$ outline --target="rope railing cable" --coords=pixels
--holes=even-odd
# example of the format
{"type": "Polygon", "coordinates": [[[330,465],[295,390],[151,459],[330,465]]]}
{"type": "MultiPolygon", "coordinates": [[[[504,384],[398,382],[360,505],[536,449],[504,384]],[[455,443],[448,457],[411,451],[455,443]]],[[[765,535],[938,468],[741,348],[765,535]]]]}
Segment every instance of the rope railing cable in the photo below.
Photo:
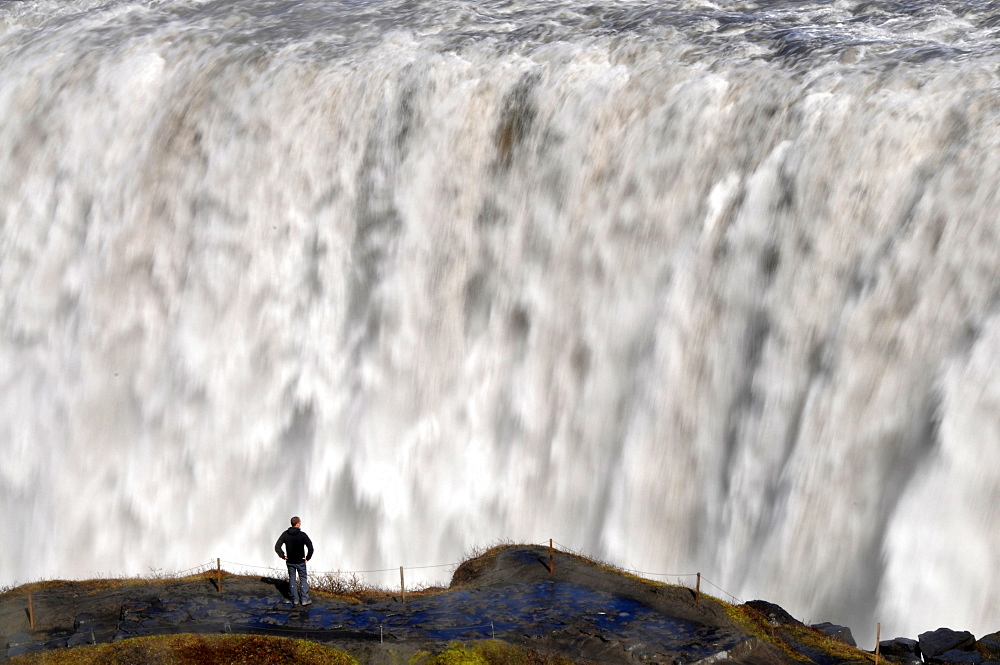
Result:
{"type": "Polygon", "coordinates": [[[701,579],[708,584],[724,594],[741,604],[746,602],[735,595],[727,591],[709,580],[702,575],[701,579]]]}
{"type": "MultiPolygon", "coordinates": [[[[355,570],[333,570],[327,571],[323,570],[311,571],[310,574],[318,575],[322,574],[339,575],[381,573],[390,573],[398,571],[399,567],[394,568],[355,570]]],[[[262,566],[224,560],[221,563],[244,568],[248,568],[281,571],[280,566],[262,566]]],[[[403,566],[404,570],[413,570],[455,567],[459,566],[462,562],[418,566],[403,566]]]]}
{"type": "MultiPolygon", "coordinates": [[[[661,577],[670,578],[697,577],[700,573],[660,573],[631,569],[622,567],[618,569],[628,573],[648,577],[661,577]]],[[[709,580],[703,575],[700,576],[702,580],[714,588],[738,603],[744,603],[745,601],[714,583],[709,580]]],[[[553,544],[558,546],[562,551],[574,554],[579,554],[566,546],[553,540],[553,544]]]]}
{"type": "MultiPolygon", "coordinates": [[[[699,573],[660,573],[644,571],[625,567],[620,567],[613,564],[608,564],[622,571],[637,575],[661,577],[696,577],[699,573]]],[[[587,556],[556,541],[552,542],[559,547],[560,551],[580,556],[587,556]]]]}
{"type": "Polygon", "coordinates": [[[214,566],[214,562],[207,562],[182,570],[174,572],[170,575],[177,577],[179,577],[192,572],[193,571],[203,571],[208,569],[214,566]]]}
{"type": "Polygon", "coordinates": [[[230,561],[226,560],[222,560],[221,563],[239,567],[244,568],[250,568],[264,570],[272,570],[277,571],[281,569],[276,566],[262,566],[230,561]]]}
{"type": "Polygon", "coordinates": [[[699,573],[661,573],[637,570],[633,569],[623,568],[622,570],[633,574],[645,576],[656,577],[681,578],[679,577],[696,577],[699,573]]]}
{"type": "MultiPolygon", "coordinates": [[[[579,555],[581,553],[569,547],[558,542],[553,540],[553,544],[557,546],[561,551],[572,554],[579,555]]],[[[549,544],[544,542],[543,546],[547,546],[549,544]]]]}
{"type": "Polygon", "coordinates": [[[333,571],[318,571],[314,574],[329,574],[333,575],[356,574],[383,573],[387,573],[398,572],[398,567],[394,568],[379,569],[365,570],[355,570],[333,571]]]}
{"type": "Polygon", "coordinates": [[[455,567],[459,566],[463,562],[454,562],[456,563],[438,564],[434,565],[414,566],[403,566],[404,570],[414,570],[425,569],[440,568],[455,567]]]}

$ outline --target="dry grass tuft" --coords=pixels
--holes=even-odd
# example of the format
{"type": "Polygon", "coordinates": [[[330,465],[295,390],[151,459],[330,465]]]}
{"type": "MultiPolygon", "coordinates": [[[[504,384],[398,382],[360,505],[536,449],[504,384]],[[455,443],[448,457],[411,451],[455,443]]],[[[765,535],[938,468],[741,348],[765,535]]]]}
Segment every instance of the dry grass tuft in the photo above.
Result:
{"type": "MultiPolygon", "coordinates": [[[[175,576],[156,572],[150,577],[141,576],[122,578],[98,578],[86,580],[46,580],[29,583],[17,586],[11,586],[0,589],[0,596],[18,596],[30,594],[36,594],[53,589],[72,589],[80,595],[133,586],[142,586],[206,580],[216,580],[216,572],[197,572],[191,575],[175,576]]],[[[227,576],[224,570],[223,575],[227,576]]]]}
{"type": "Polygon", "coordinates": [[[338,571],[309,575],[310,590],[330,595],[349,602],[358,602],[366,598],[378,598],[390,595],[389,590],[373,585],[358,574],[338,571]]]}
{"type": "Polygon", "coordinates": [[[787,629],[791,638],[803,646],[821,651],[844,661],[864,662],[869,661],[874,662],[874,655],[833,638],[817,629],[807,626],[791,626],[787,629]]]}
{"type": "Polygon", "coordinates": [[[502,551],[511,547],[526,546],[514,544],[510,541],[498,541],[492,544],[484,546],[476,546],[465,556],[463,561],[458,567],[453,575],[452,580],[453,585],[460,584],[477,578],[482,572],[490,567],[498,554],[502,551]]]}

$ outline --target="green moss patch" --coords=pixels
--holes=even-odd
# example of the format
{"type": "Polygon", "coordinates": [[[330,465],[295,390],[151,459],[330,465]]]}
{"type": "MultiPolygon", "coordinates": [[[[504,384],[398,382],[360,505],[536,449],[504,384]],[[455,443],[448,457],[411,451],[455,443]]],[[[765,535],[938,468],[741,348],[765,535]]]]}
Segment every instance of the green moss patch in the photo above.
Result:
{"type": "Polygon", "coordinates": [[[411,665],[572,665],[573,661],[564,657],[542,654],[532,649],[496,640],[486,640],[470,644],[452,643],[443,651],[435,653],[420,652],[411,659],[411,665]]]}

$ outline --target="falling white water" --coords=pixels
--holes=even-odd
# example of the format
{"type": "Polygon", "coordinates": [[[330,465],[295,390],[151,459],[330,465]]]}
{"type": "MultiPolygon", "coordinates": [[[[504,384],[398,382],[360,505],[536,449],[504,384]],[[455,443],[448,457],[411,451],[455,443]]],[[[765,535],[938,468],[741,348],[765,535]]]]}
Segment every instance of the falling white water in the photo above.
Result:
{"type": "MultiPolygon", "coordinates": [[[[314,570],[355,570],[450,563],[498,539],[561,544],[642,572],[701,573],[732,594],[776,601],[802,620],[844,622],[870,647],[876,620],[886,635],[911,635],[943,625],[982,634],[1000,629],[1000,223],[1000,64],[995,17],[966,3],[685,3],[472,1],[55,2],[0,2],[0,315],[0,585],[45,578],[178,570],[213,559],[274,566],[273,541],[295,513],[318,546],[314,570]]],[[[423,580],[446,581],[448,569],[430,569],[423,580]]]]}

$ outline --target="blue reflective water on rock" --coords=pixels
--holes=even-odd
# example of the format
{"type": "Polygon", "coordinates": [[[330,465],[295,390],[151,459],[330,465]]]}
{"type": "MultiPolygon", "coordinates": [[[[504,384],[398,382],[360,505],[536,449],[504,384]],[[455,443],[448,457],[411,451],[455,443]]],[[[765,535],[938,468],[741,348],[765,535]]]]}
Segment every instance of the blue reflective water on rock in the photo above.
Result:
{"type": "Polygon", "coordinates": [[[695,659],[732,648],[743,639],[696,623],[670,618],[633,599],[593,590],[573,583],[552,580],[531,585],[456,590],[431,596],[410,598],[407,602],[388,601],[366,604],[350,604],[320,599],[307,608],[294,607],[278,597],[203,598],[144,604],[124,613],[122,624],[126,636],[130,627],[136,636],[180,628],[194,630],[221,623],[234,632],[295,633],[304,635],[345,632],[367,638],[457,640],[497,638],[540,638],[562,631],[654,647],[666,651],[683,651],[695,659]]]}

